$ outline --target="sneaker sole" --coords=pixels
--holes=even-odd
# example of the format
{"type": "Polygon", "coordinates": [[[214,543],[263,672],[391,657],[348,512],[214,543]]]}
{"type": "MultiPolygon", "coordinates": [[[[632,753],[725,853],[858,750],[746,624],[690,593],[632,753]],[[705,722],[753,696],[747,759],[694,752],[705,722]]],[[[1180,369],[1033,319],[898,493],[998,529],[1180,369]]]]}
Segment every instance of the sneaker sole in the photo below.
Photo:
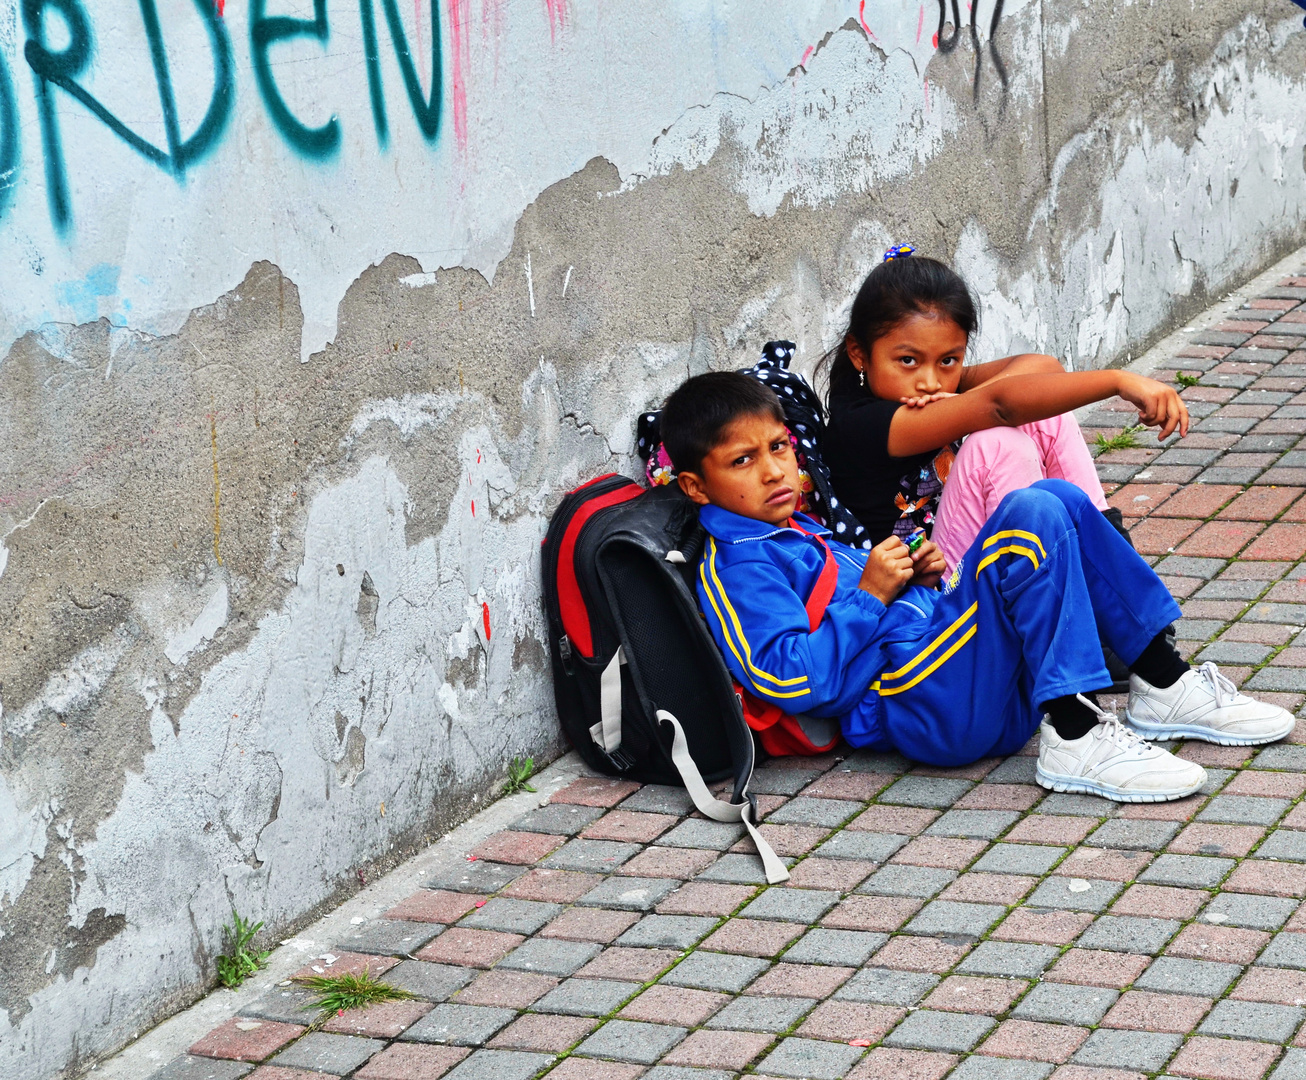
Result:
{"type": "Polygon", "coordinates": [[[1125,719],[1129,726],[1150,741],[1171,741],[1181,739],[1193,739],[1228,746],[1247,746],[1260,745],[1280,741],[1293,731],[1296,720],[1279,732],[1260,736],[1242,736],[1221,732],[1199,725],[1164,725],[1138,721],[1125,709],[1125,719]]]}
{"type": "Polygon", "coordinates": [[[1060,793],[1080,793],[1100,796],[1116,802],[1135,803],[1150,803],[1172,801],[1186,797],[1199,791],[1202,784],[1166,792],[1129,792],[1107,785],[1080,777],[1076,778],[1048,774],[1036,765],[1036,781],[1041,786],[1060,793]]]}

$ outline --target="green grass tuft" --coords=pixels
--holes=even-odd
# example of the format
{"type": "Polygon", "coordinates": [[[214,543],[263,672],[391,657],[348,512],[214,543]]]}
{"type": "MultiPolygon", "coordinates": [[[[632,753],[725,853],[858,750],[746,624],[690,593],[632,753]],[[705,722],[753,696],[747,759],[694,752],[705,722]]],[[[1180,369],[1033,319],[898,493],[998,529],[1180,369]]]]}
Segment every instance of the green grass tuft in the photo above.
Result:
{"type": "Polygon", "coordinates": [[[1194,387],[1200,384],[1201,379],[1201,375],[1194,375],[1187,373],[1181,372],[1176,374],[1175,380],[1181,387],[1188,388],[1194,387]]]}
{"type": "Polygon", "coordinates": [[[362,973],[302,977],[296,980],[318,996],[314,1004],[326,1014],[337,1014],[343,1011],[367,1007],[381,1002],[413,999],[415,995],[404,989],[383,983],[372,977],[369,970],[365,968],[362,973]]]}
{"type": "Polygon", "coordinates": [[[250,948],[253,938],[263,927],[263,921],[252,924],[243,918],[232,908],[233,925],[223,925],[227,942],[231,952],[215,958],[219,981],[224,987],[233,988],[240,986],[244,980],[266,965],[270,951],[250,948]]]}
{"type": "Polygon", "coordinates": [[[513,758],[508,767],[508,777],[503,790],[505,795],[510,795],[522,791],[534,792],[538,789],[527,782],[535,771],[533,757],[527,757],[523,759],[513,758]]]}
{"type": "Polygon", "coordinates": [[[1135,437],[1136,433],[1143,430],[1143,425],[1130,425],[1117,434],[1109,437],[1102,434],[1098,434],[1095,441],[1096,446],[1103,452],[1136,448],[1138,443],[1135,437]]]}

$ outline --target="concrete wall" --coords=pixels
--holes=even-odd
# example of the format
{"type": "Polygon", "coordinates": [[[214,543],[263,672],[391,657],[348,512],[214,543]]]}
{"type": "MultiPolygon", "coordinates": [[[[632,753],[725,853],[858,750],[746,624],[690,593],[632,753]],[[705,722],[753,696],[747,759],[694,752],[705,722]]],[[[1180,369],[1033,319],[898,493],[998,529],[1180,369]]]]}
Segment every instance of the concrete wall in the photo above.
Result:
{"type": "Polygon", "coordinates": [[[852,291],[887,242],[909,240],[963,268],[985,301],[981,357],[1033,346],[1087,367],[1121,358],[1303,239],[1306,42],[1298,12],[1282,0],[1007,1],[992,33],[992,0],[979,2],[977,34],[940,27],[937,4],[817,0],[767,5],[690,0],[634,5],[565,0],[359,1],[144,0],[134,4],[0,0],[0,973],[0,1074],[21,1079],[73,1074],[206,988],[232,905],[280,935],[472,810],[516,754],[558,751],[538,594],[538,542],[559,492],[606,469],[632,470],[633,417],[692,371],[745,364],[768,337],[793,337],[806,365],[837,337],[852,291]]]}

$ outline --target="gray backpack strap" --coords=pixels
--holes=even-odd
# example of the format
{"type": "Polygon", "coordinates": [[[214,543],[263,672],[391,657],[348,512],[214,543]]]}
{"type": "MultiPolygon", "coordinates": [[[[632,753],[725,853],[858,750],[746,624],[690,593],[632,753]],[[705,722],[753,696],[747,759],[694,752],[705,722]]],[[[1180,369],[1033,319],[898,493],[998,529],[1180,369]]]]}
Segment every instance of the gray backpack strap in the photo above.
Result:
{"type": "Polygon", "coordinates": [[[768,883],[775,884],[788,880],[790,875],[785,865],[761,835],[752,820],[752,803],[746,798],[747,782],[741,792],[745,797],[742,803],[727,803],[714,799],[689,752],[686,738],[682,726],[672,714],[664,710],[657,710],[657,719],[673,726],[674,736],[671,757],[696,808],[708,818],[721,822],[742,822],[755,844],[762,861],[768,883]]]}

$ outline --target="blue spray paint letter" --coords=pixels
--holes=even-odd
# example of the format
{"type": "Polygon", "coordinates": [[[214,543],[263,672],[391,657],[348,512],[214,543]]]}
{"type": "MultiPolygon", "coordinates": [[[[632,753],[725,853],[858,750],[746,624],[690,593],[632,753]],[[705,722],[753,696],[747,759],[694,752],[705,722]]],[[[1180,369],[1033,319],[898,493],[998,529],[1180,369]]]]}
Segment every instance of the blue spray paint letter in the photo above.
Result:
{"type": "MultiPolygon", "coordinates": [[[[414,60],[399,13],[396,0],[381,0],[403,80],[420,130],[428,143],[438,138],[442,109],[442,91],[443,87],[439,9],[436,0],[431,0],[430,17],[432,32],[431,78],[429,100],[424,96],[414,60]]],[[[373,116],[379,142],[383,148],[388,143],[388,130],[383,93],[374,13],[372,0],[360,0],[360,12],[373,116]]]]}
{"type": "Polygon", "coordinates": [[[271,119],[292,147],[310,158],[324,158],[339,149],[341,135],[339,119],[334,114],[322,127],[310,128],[302,123],[290,112],[275,82],[269,58],[270,47],[277,42],[298,37],[313,37],[325,44],[329,35],[325,0],[314,0],[314,16],[313,20],[288,17],[266,17],[266,0],[251,0],[250,23],[252,59],[257,83],[271,119]]]}
{"type": "Polygon", "coordinates": [[[90,23],[78,0],[22,0],[23,23],[28,37],[23,53],[33,72],[42,132],[48,200],[53,223],[60,233],[66,232],[72,217],[53,87],[60,88],[80,102],[134,150],[158,166],[180,176],[219,139],[233,106],[233,66],[229,39],[209,0],[194,0],[210,36],[215,62],[215,84],[208,110],[194,136],[182,141],[177,121],[175,101],[154,0],[139,0],[150,44],[169,144],[165,152],[129,129],[75,80],[91,61],[92,41],[90,23]],[[46,12],[52,9],[63,19],[70,37],[64,50],[55,53],[47,47],[45,33],[46,12]]]}
{"type": "Polygon", "coordinates": [[[5,60],[0,55],[0,218],[5,214],[17,184],[19,157],[19,117],[13,87],[5,60]]]}

